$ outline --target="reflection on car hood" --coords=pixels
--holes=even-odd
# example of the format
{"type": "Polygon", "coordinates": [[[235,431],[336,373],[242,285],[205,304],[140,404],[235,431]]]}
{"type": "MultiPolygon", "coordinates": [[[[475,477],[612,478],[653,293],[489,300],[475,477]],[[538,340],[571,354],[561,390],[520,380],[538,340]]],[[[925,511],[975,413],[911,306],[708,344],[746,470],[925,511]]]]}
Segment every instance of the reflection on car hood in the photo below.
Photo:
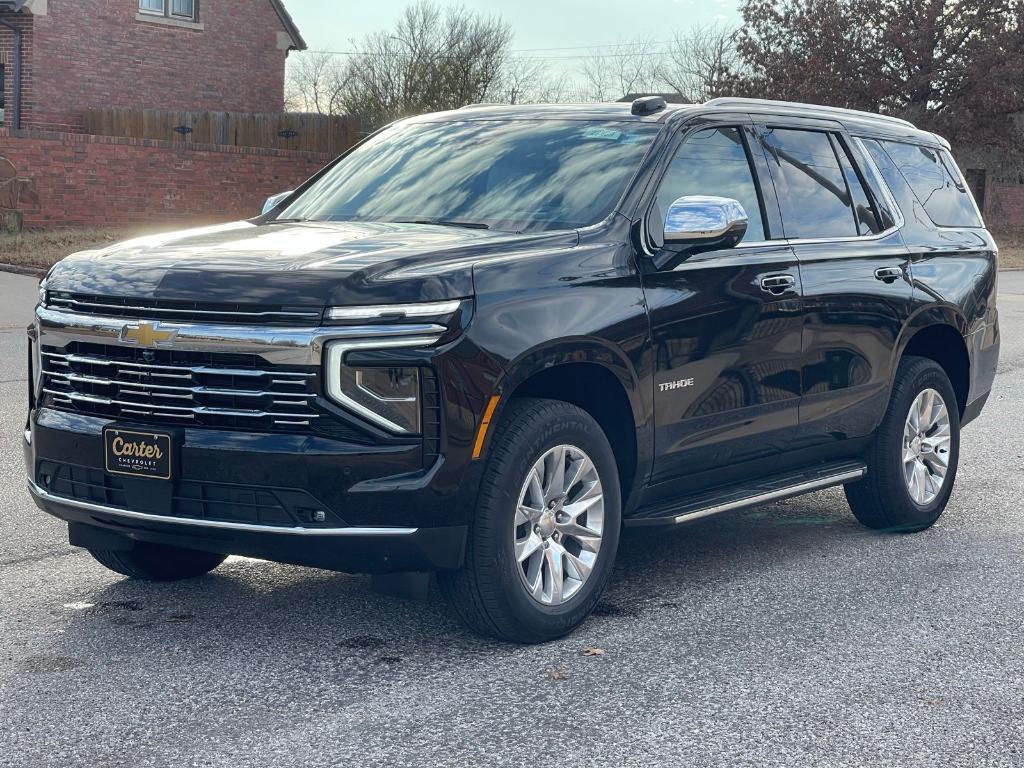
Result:
{"type": "Polygon", "coordinates": [[[255,225],[246,221],[224,225],[144,237],[101,249],[73,254],[53,268],[46,285],[52,290],[102,295],[175,300],[301,305],[326,305],[396,303],[463,297],[472,294],[471,267],[481,260],[517,258],[574,246],[579,241],[576,231],[526,234],[415,224],[347,222],[310,222],[255,225]]]}

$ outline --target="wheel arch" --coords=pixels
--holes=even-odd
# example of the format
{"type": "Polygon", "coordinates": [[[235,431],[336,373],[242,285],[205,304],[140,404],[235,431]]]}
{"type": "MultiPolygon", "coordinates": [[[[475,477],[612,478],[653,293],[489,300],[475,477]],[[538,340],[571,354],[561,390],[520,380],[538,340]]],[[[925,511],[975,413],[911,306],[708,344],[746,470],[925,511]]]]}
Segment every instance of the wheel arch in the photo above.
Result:
{"type": "Polygon", "coordinates": [[[638,378],[628,359],[618,350],[598,341],[579,339],[560,340],[556,347],[533,350],[511,365],[500,387],[501,399],[494,418],[498,420],[509,403],[518,398],[527,397],[554,399],[574,404],[592,416],[606,434],[617,462],[624,511],[644,475],[644,441],[641,437],[646,423],[638,378]]]}
{"type": "MultiPolygon", "coordinates": [[[[955,309],[948,307],[933,307],[916,315],[906,329],[902,338],[897,363],[907,356],[916,356],[931,359],[941,366],[950,380],[957,398],[959,414],[964,414],[969,394],[971,362],[969,352],[964,337],[967,327],[966,321],[955,309]]],[[[893,376],[896,368],[894,364],[893,376]]]]}

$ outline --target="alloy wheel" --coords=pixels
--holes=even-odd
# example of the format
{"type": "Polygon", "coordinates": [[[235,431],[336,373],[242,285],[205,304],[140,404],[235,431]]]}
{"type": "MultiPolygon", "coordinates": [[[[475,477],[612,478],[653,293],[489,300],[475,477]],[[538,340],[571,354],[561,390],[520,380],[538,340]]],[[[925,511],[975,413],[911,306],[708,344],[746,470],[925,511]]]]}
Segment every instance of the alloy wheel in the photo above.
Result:
{"type": "Polygon", "coordinates": [[[544,605],[553,606],[564,603],[576,595],[588,580],[596,564],[604,530],[604,495],[600,476],[592,460],[582,449],[571,445],[560,445],[546,451],[533,466],[523,483],[514,518],[514,548],[516,564],[522,582],[531,598],[544,605]]]}
{"type": "Polygon", "coordinates": [[[916,503],[923,506],[932,502],[941,491],[948,467],[951,445],[951,430],[949,413],[942,397],[937,390],[929,388],[919,393],[912,404],[905,423],[902,460],[904,477],[909,494],[916,503]]]}

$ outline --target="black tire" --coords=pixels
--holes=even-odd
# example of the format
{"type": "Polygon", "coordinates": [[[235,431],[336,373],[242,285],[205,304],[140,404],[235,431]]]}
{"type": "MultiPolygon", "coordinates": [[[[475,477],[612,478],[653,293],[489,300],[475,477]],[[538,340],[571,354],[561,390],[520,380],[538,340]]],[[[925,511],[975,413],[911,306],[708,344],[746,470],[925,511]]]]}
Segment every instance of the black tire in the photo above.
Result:
{"type": "Polygon", "coordinates": [[[909,356],[901,361],[896,374],[888,409],[866,455],[868,473],[863,479],[845,486],[846,497],[857,519],[868,528],[898,532],[917,532],[927,529],[937,521],[947,505],[954,483],[958,464],[960,441],[960,422],[956,395],[944,369],[931,359],[909,356]],[[928,504],[919,504],[912,496],[903,475],[903,434],[908,414],[918,395],[929,388],[940,394],[946,405],[950,423],[950,441],[946,474],[938,493],[928,504]]]}
{"type": "Polygon", "coordinates": [[[564,636],[581,624],[597,604],[610,576],[617,549],[621,525],[621,502],[617,465],[606,435],[596,421],[582,409],[560,400],[518,399],[512,401],[492,437],[491,451],[480,488],[475,518],[470,527],[465,563],[462,570],[438,574],[442,591],[469,628],[481,634],[517,643],[540,643],[564,636]],[[591,573],[575,594],[560,605],[544,605],[530,596],[520,574],[514,553],[514,517],[523,484],[536,462],[550,449],[563,444],[574,445],[589,456],[598,474],[604,494],[604,524],[600,548],[591,573]]]}
{"type": "Polygon", "coordinates": [[[173,581],[197,577],[212,571],[226,559],[225,555],[146,542],[136,542],[134,547],[129,551],[94,549],[88,550],[96,560],[109,569],[131,578],[150,581],[173,581]]]}

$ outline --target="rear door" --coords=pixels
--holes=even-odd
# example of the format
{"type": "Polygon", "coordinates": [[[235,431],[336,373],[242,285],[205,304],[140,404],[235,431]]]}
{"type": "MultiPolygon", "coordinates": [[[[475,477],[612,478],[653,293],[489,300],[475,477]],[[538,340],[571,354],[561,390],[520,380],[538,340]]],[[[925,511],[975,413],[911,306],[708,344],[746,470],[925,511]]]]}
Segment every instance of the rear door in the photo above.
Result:
{"type": "Polygon", "coordinates": [[[803,286],[802,382],[803,394],[799,408],[800,430],[795,449],[826,444],[853,449],[850,439],[865,437],[875,429],[886,407],[895,347],[913,304],[908,252],[901,235],[899,213],[862,149],[834,122],[796,120],[759,125],[758,134],[777,190],[785,234],[799,262],[803,286]]]}
{"type": "Polygon", "coordinates": [[[712,195],[738,199],[749,215],[746,237],[737,248],[682,255],[658,271],[644,270],[644,290],[649,307],[655,358],[654,406],[656,427],[652,501],[728,479],[717,469],[742,474],[745,462],[774,457],[784,451],[797,426],[800,391],[801,329],[800,271],[793,251],[783,239],[773,190],[759,186],[757,178],[767,178],[764,156],[756,146],[756,135],[733,114],[730,121],[708,121],[685,132],[659,185],[648,221],[649,228],[663,226],[665,212],[673,200],[686,195],[712,195]]]}

